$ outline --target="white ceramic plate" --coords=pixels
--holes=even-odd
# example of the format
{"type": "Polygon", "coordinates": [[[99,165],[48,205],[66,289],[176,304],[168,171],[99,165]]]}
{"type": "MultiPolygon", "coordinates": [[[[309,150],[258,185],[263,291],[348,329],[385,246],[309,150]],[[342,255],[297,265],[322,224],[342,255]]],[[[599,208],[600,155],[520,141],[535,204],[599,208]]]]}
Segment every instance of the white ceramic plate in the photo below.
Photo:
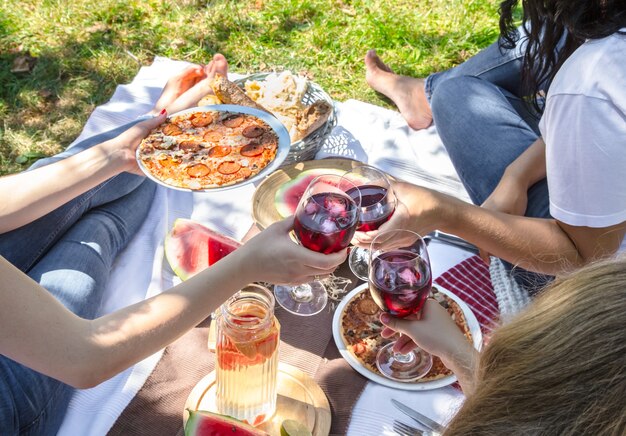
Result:
{"type": "Polygon", "coordinates": [[[278,138],[278,142],[277,151],[274,159],[263,169],[255,175],[249,178],[230,185],[212,188],[198,189],[183,188],[167,184],[153,176],[147,169],[139,158],[139,147],[137,148],[136,159],[139,166],[146,176],[157,183],[171,189],[190,192],[212,192],[228,190],[261,180],[268,176],[280,166],[286,158],[289,152],[291,145],[290,137],[284,125],[277,120],[273,115],[258,109],[235,105],[207,105],[188,109],[170,115],[169,117],[173,117],[191,112],[210,111],[224,112],[246,114],[256,116],[268,124],[274,131],[278,138]]]}
{"type": "MultiPolygon", "coordinates": [[[[342,337],[340,329],[341,316],[347,304],[358,294],[363,290],[368,288],[368,284],[364,283],[353,290],[345,297],[341,301],[336,310],[333,319],[332,331],[335,342],[343,358],[358,372],[370,380],[385,386],[397,389],[415,391],[435,389],[449,385],[457,381],[456,376],[452,375],[436,380],[424,382],[400,382],[392,380],[371,371],[361,364],[347,349],[342,337]]],[[[459,305],[464,314],[476,349],[480,350],[482,343],[482,335],[479,324],[475,316],[467,305],[454,294],[439,285],[436,285],[437,289],[451,298],[459,305]]]]}

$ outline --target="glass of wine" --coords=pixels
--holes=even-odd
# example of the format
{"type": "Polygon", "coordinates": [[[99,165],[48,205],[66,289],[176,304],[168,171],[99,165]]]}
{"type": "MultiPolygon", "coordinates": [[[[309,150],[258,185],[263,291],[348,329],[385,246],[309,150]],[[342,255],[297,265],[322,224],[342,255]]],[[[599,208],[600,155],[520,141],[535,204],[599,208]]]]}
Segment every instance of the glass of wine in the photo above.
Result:
{"type": "MultiPolygon", "coordinates": [[[[432,283],[430,262],[425,242],[418,234],[407,230],[390,230],[379,234],[372,242],[370,249],[369,287],[372,298],[382,310],[396,317],[403,318],[420,312],[430,292],[432,283]]],[[[418,348],[406,354],[397,353],[392,350],[395,343],[390,343],[380,349],[376,361],[379,371],[385,376],[394,380],[406,382],[416,380],[426,375],[432,366],[432,355],[418,348]]]]}
{"type": "MultiPolygon", "coordinates": [[[[347,195],[347,191],[358,188],[347,179],[337,175],[321,175],[311,181],[300,201],[296,210],[294,224],[294,233],[298,243],[311,250],[326,254],[337,252],[348,246],[355,232],[359,221],[360,205],[360,194],[347,195]]],[[[328,297],[325,287],[318,279],[313,282],[296,286],[274,286],[276,301],[284,308],[290,312],[300,315],[313,315],[319,313],[326,306],[328,297]]]]}
{"type": "MultiPolygon", "coordinates": [[[[396,198],[389,180],[385,173],[369,165],[360,165],[345,173],[344,177],[356,185],[357,189],[348,190],[348,194],[352,196],[358,190],[361,197],[361,211],[357,231],[364,232],[376,230],[384,223],[390,219],[396,208],[396,198]]],[[[368,281],[369,257],[369,249],[352,246],[349,257],[349,266],[355,276],[364,281],[368,281]]]]}

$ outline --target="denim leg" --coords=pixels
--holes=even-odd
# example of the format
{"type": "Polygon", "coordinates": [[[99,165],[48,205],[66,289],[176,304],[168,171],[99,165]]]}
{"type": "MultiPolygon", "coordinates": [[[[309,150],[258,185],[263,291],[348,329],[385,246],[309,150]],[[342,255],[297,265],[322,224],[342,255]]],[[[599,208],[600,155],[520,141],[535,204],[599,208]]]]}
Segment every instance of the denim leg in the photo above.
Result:
{"type": "Polygon", "coordinates": [[[41,374],[15,362],[8,358],[0,355],[0,433],[4,436],[14,435],[27,436],[53,436],[57,434],[74,390],[71,386],[41,374]]]}
{"type": "Polygon", "coordinates": [[[512,162],[539,137],[535,131],[536,123],[532,126],[520,115],[519,109],[523,102],[490,82],[475,77],[461,76],[441,82],[433,95],[431,104],[434,118],[437,122],[438,132],[449,154],[453,164],[474,203],[481,204],[492,192],[499,182],[507,166],[512,162]]]}
{"type": "Polygon", "coordinates": [[[118,252],[125,247],[139,229],[145,218],[152,202],[156,186],[154,182],[146,179],[141,185],[129,194],[115,201],[103,205],[89,211],[77,221],[28,273],[31,278],[38,282],[70,310],[83,318],[93,318],[100,305],[103,290],[108,279],[113,262],[118,252]]]}
{"type": "MultiPolygon", "coordinates": [[[[477,77],[459,76],[439,83],[432,96],[431,105],[439,134],[462,181],[474,203],[479,205],[491,194],[499,182],[507,166],[531,145],[538,137],[536,119],[524,110],[523,102],[518,98],[490,82],[477,77]]],[[[547,184],[545,179],[531,187],[528,193],[528,205],[525,216],[546,218],[550,217],[547,184]]],[[[513,274],[517,281],[529,291],[546,283],[545,276],[530,273],[515,267],[513,274]]]]}
{"type": "Polygon", "coordinates": [[[456,77],[467,76],[479,77],[494,84],[516,96],[521,96],[522,61],[526,44],[526,39],[521,39],[517,46],[511,49],[500,49],[498,42],[492,44],[461,64],[448,70],[431,74],[426,78],[425,89],[427,98],[430,99],[440,83],[456,77]]]}
{"type": "MultiPolygon", "coordinates": [[[[15,266],[24,272],[28,272],[32,267],[84,213],[93,208],[108,203],[126,195],[135,189],[144,181],[143,177],[128,173],[121,173],[104,182],[38,219],[17,229],[0,235],[0,254],[15,266]]],[[[30,170],[64,159],[97,144],[113,138],[129,128],[138,121],[131,123],[87,139],[76,144],[65,151],[49,158],[39,160],[31,166],[30,170]]]]}
{"type": "MultiPolygon", "coordinates": [[[[140,227],[149,211],[156,185],[151,181],[147,180],[129,194],[115,201],[89,211],[63,235],[60,241],[29,271],[29,276],[38,282],[74,313],[84,318],[94,318],[100,305],[113,262],[118,252],[124,248],[140,227]]],[[[0,434],[55,435],[60,425],[73,391],[70,386],[31,370],[0,355],[0,434]]]]}

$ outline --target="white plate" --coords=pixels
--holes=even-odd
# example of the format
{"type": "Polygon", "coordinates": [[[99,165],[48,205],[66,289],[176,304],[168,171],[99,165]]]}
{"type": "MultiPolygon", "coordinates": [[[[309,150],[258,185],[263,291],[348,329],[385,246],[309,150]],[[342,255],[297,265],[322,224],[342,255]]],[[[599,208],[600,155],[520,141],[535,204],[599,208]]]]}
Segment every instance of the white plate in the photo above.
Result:
{"type": "Polygon", "coordinates": [[[184,188],[167,184],[153,176],[145,167],[139,156],[139,147],[137,148],[136,159],[139,166],[146,176],[157,183],[171,189],[190,192],[212,192],[228,190],[261,180],[268,176],[281,165],[286,158],[290,150],[291,144],[290,138],[288,132],[282,123],[272,115],[259,109],[235,105],[208,105],[191,108],[169,115],[168,118],[185,114],[190,112],[213,111],[245,114],[256,116],[268,124],[274,131],[278,138],[277,152],[274,159],[263,169],[255,175],[249,178],[230,185],[220,187],[200,189],[196,189],[184,188]]]}
{"type": "MultiPolygon", "coordinates": [[[[346,296],[342,300],[335,311],[332,328],[334,340],[343,358],[358,372],[370,380],[385,386],[397,389],[414,391],[435,389],[449,385],[457,381],[456,375],[452,375],[436,380],[424,382],[400,382],[392,380],[371,371],[362,365],[347,349],[343,341],[340,329],[341,316],[344,309],[349,302],[359,293],[368,287],[368,283],[364,283],[353,290],[346,296]]],[[[482,335],[478,321],[473,313],[467,305],[454,294],[439,285],[436,285],[437,289],[448,296],[456,302],[464,313],[473,340],[474,346],[479,351],[482,344],[482,335]]]]}

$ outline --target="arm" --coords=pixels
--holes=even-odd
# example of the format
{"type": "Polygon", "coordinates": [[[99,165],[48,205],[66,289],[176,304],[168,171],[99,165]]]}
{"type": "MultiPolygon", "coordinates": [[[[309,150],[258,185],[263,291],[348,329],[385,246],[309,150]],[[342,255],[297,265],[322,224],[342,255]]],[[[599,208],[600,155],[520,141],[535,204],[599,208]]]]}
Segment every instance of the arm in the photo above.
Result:
{"type": "Polygon", "coordinates": [[[445,231],[456,234],[474,243],[496,256],[528,270],[551,275],[557,275],[580,267],[589,262],[609,256],[617,252],[626,231],[626,222],[613,226],[602,228],[580,227],[571,226],[554,219],[531,218],[507,214],[478,207],[448,197],[442,199],[441,204],[443,209],[442,214],[449,217],[443,220],[441,228],[445,231]]]}
{"type": "Polygon", "coordinates": [[[454,372],[466,395],[474,391],[474,375],[477,367],[479,355],[472,345],[466,338],[444,308],[438,303],[432,299],[428,299],[422,309],[420,319],[412,318],[399,319],[385,314],[381,314],[381,320],[386,327],[382,333],[383,337],[390,337],[397,332],[403,333],[394,346],[394,352],[407,353],[417,345],[429,353],[440,357],[445,366],[454,372]]]}
{"type": "Polygon", "coordinates": [[[237,290],[255,280],[276,283],[302,283],[310,280],[316,275],[330,274],[346,257],[345,251],[328,255],[313,252],[292,242],[288,236],[293,220],[286,220],[270,227],[243,246],[213,266],[167,292],[92,321],[79,318],[66,309],[46,291],[0,257],[0,273],[3,278],[0,289],[0,351],[4,355],[40,372],[77,387],[84,388],[93,386],[164,347],[198,324],[237,290]]]}
{"type": "MultiPolygon", "coordinates": [[[[400,201],[392,218],[378,230],[382,231],[394,228],[409,228],[420,234],[426,234],[436,229],[455,234],[471,242],[492,254],[528,270],[554,275],[579,267],[593,260],[611,255],[617,251],[626,231],[626,222],[606,228],[573,227],[553,219],[531,218],[506,214],[471,205],[452,197],[430,190],[405,183],[398,183],[393,186],[397,196],[400,201]]],[[[359,244],[365,246],[375,237],[376,231],[359,235],[359,244]]]]}
{"type": "Polygon", "coordinates": [[[227,61],[222,55],[216,54],[207,69],[194,64],[169,79],[152,113],[161,113],[154,118],[135,125],[114,139],[101,143],[71,157],[31,171],[0,178],[0,196],[4,198],[11,197],[13,201],[0,203],[0,233],[7,232],[30,222],[48,213],[113,176],[125,171],[141,174],[135,162],[135,151],[140,141],[154,128],[165,120],[165,116],[161,109],[167,108],[170,114],[196,105],[199,99],[210,91],[210,83],[216,72],[227,73],[227,61]]]}
{"type": "Polygon", "coordinates": [[[0,203],[0,234],[9,231],[31,222],[55,209],[113,176],[124,171],[139,171],[135,161],[135,150],[139,143],[150,131],[165,120],[164,114],[135,125],[114,139],[99,144],[68,158],[34,170],[0,178],[0,195],[4,198],[12,197],[12,201],[0,203]]]}

